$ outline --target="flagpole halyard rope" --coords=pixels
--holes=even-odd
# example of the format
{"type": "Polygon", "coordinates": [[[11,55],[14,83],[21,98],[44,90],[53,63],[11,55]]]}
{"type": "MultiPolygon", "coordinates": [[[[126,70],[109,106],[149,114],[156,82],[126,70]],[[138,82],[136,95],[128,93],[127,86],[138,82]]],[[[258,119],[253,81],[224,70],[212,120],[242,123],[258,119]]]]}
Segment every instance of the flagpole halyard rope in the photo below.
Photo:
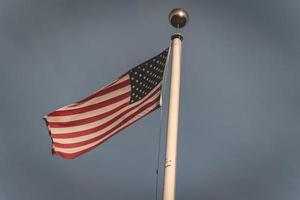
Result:
{"type": "Polygon", "coordinates": [[[159,130],[158,147],[157,159],[156,174],[156,180],[155,193],[156,198],[154,199],[158,200],[158,194],[159,176],[159,172],[161,148],[162,127],[163,117],[163,98],[165,94],[165,89],[166,75],[168,71],[168,67],[170,54],[171,50],[171,41],[170,43],[168,53],[165,65],[165,69],[163,74],[161,95],[160,98],[160,125],[159,130]]]}

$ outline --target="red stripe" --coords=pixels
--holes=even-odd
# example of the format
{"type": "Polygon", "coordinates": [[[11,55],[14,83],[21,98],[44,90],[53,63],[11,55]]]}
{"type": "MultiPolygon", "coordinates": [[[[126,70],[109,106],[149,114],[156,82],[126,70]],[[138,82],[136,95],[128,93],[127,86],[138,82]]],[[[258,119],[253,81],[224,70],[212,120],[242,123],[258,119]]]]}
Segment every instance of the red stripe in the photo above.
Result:
{"type": "MultiPolygon", "coordinates": [[[[130,80],[128,79],[126,80],[121,82],[115,85],[112,85],[116,83],[114,83],[112,83],[106,87],[101,90],[98,91],[88,97],[85,98],[77,102],[78,103],[82,103],[96,97],[102,96],[113,91],[124,87],[130,85],[130,80]]],[[[116,82],[119,80],[119,79],[115,81],[116,82]]],[[[126,75],[125,73],[124,77],[126,75]]],[[[120,79],[122,78],[121,76],[120,79]]]]}
{"type": "MultiPolygon", "coordinates": [[[[62,128],[76,126],[82,125],[100,120],[108,116],[129,105],[130,105],[129,102],[127,102],[121,105],[116,108],[109,111],[96,116],[91,117],[83,119],[71,121],[69,122],[48,122],[48,125],[52,128],[62,128]]],[[[159,87],[148,97],[142,100],[138,105],[140,105],[144,102],[150,98],[162,88],[160,87],[159,87]]]]}
{"type": "Polygon", "coordinates": [[[131,91],[128,92],[123,94],[112,98],[95,104],[80,108],[69,110],[54,111],[54,112],[48,115],[49,116],[63,116],[70,115],[79,114],[87,112],[101,108],[112,104],[125,99],[129,97],[131,95],[131,91]]]}
{"type": "Polygon", "coordinates": [[[119,110],[131,104],[128,102],[125,103],[109,111],[96,116],[91,117],[83,119],[71,121],[69,122],[49,122],[48,125],[52,128],[64,128],[69,127],[82,125],[93,122],[100,120],[108,116],[113,114],[119,110]]]}
{"type": "MultiPolygon", "coordinates": [[[[118,78],[106,86],[103,87],[103,89],[107,88],[113,85],[117,82],[128,74],[128,72],[126,72],[126,73],[122,75],[118,78]]],[[[100,90],[102,90],[101,88],[100,90]]],[[[98,91],[97,90],[97,92],[98,92],[98,91]]]]}
{"type": "MultiPolygon", "coordinates": [[[[85,141],[73,143],[67,144],[55,143],[54,141],[54,145],[57,147],[64,148],[73,148],[78,147],[89,144],[96,141],[100,140],[113,132],[121,126],[125,124],[129,121],[134,117],[153,105],[158,103],[158,99],[160,98],[158,98],[146,104],[142,107],[137,110],[137,111],[133,113],[118,124],[113,127],[113,128],[98,136],[85,141]]],[[[147,114],[146,112],[145,116],[147,114]]]]}
{"type": "MultiPolygon", "coordinates": [[[[57,151],[54,150],[54,147],[52,147],[52,154],[54,155],[58,155],[64,158],[69,159],[73,159],[77,157],[94,149],[109,139],[113,136],[129,126],[136,121],[136,120],[132,122],[122,128],[117,132],[111,135],[94,146],[91,147],[82,151],[74,153],[65,153],[57,151]]],[[[148,112],[148,114],[157,109],[160,106],[158,106],[154,108],[148,112]]],[[[138,119],[144,118],[142,117],[147,116],[145,115],[138,119]]]]}
{"type": "MultiPolygon", "coordinates": [[[[86,135],[91,134],[100,130],[104,128],[105,128],[113,123],[117,120],[119,119],[129,112],[133,110],[142,104],[138,104],[133,107],[132,107],[117,115],[117,116],[110,120],[100,125],[93,128],[80,131],[73,132],[62,134],[53,134],[52,132],[52,137],[55,138],[67,138],[78,137],[86,135]]],[[[151,94],[154,95],[158,92],[151,94]]]]}

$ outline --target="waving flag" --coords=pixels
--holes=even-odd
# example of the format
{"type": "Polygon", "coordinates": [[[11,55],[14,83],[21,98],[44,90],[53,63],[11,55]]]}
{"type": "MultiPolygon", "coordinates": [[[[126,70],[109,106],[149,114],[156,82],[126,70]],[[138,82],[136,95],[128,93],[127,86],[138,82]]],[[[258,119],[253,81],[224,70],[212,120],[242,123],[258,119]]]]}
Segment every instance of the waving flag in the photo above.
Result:
{"type": "Polygon", "coordinates": [[[44,117],[52,140],[52,153],[70,159],[75,158],[93,149],[120,131],[159,107],[159,103],[164,70],[168,54],[168,49],[165,49],[162,53],[133,68],[113,82],[84,99],[72,104],[63,107],[50,113],[44,117]]]}

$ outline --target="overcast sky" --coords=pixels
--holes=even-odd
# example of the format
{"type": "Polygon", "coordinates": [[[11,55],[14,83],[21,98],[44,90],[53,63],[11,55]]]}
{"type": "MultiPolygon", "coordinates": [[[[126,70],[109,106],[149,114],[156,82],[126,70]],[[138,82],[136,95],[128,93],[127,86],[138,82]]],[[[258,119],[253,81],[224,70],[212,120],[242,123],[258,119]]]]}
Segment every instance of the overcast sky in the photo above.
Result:
{"type": "MultiPolygon", "coordinates": [[[[243,1],[238,0],[218,1],[136,1],[22,0],[1,0],[0,6],[0,200],[88,200],[155,199],[155,175],[159,130],[159,110],[153,113],[117,135],[96,149],[74,160],[67,160],[51,155],[51,141],[42,117],[57,108],[81,99],[110,82],[129,69],[159,53],[169,45],[173,29],[169,24],[167,18],[170,10],[176,7],[184,7],[190,13],[190,22],[183,31],[184,35],[182,65],[180,127],[178,149],[177,200],[300,200],[300,13],[300,2],[296,0],[274,1],[261,0],[243,1]]],[[[160,184],[162,179],[160,167],[160,184]]]]}

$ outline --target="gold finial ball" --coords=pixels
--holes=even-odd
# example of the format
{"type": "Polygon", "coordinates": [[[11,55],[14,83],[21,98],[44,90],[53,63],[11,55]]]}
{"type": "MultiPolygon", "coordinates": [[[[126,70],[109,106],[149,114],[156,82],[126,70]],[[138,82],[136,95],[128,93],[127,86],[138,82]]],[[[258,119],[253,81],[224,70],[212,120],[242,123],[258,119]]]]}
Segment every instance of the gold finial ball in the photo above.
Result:
{"type": "Polygon", "coordinates": [[[187,11],[183,10],[185,9],[180,8],[176,8],[172,10],[169,15],[169,20],[172,26],[176,28],[180,28],[184,27],[187,23],[189,19],[189,15],[188,15],[187,11]]]}

